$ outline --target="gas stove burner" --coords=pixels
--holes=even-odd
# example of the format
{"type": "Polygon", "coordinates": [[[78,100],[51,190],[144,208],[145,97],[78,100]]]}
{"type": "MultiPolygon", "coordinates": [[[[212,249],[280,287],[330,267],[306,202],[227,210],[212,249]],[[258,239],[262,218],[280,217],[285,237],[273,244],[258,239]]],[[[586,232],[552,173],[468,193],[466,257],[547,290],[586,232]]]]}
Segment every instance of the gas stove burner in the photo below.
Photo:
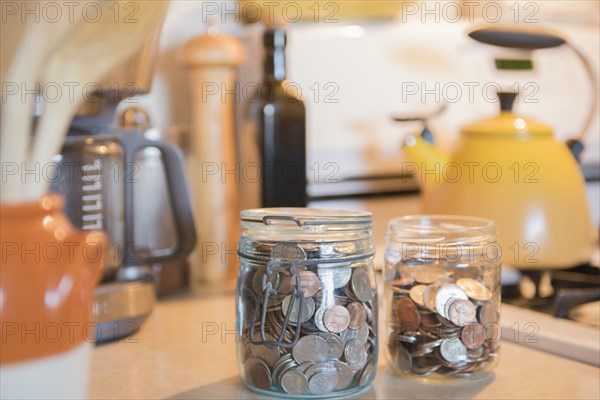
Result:
{"type": "Polygon", "coordinates": [[[572,268],[563,270],[531,271],[521,271],[521,278],[517,282],[513,281],[503,285],[502,292],[503,302],[521,307],[530,309],[552,315],[559,318],[571,318],[571,310],[580,305],[595,301],[600,300],[600,268],[587,263],[572,268]]]}

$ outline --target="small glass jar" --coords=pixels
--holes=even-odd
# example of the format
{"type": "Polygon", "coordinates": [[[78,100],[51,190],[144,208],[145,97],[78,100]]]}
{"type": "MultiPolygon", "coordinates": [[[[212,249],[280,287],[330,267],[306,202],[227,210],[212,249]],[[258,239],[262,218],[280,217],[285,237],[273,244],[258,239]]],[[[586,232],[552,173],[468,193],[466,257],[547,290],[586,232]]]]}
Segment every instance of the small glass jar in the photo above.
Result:
{"type": "Polygon", "coordinates": [[[299,208],[274,208],[242,211],[241,216],[243,231],[240,236],[238,251],[241,263],[237,282],[236,297],[238,347],[238,361],[242,379],[248,388],[261,394],[301,397],[327,397],[353,394],[365,388],[373,381],[376,369],[378,352],[378,309],[376,284],[373,265],[374,247],[371,230],[372,222],[371,214],[366,212],[318,210],[299,208]]]}
{"type": "Polygon", "coordinates": [[[385,293],[388,359],[394,371],[400,375],[426,381],[448,382],[457,380],[478,379],[488,375],[495,367],[498,361],[500,342],[499,314],[501,295],[500,277],[501,251],[496,239],[496,225],[490,220],[471,217],[434,215],[430,216],[407,216],[391,220],[388,225],[387,247],[385,254],[385,293]]]}

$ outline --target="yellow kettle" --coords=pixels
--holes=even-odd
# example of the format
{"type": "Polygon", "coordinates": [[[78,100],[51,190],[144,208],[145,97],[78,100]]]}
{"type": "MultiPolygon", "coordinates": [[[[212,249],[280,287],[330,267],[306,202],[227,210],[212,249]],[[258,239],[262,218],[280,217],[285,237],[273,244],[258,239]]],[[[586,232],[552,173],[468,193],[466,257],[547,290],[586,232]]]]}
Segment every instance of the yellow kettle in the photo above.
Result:
{"type": "Polygon", "coordinates": [[[550,127],[532,119],[512,113],[512,104],[516,95],[512,93],[499,93],[501,108],[499,115],[476,122],[463,128],[459,145],[454,154],[447,154],[419,136],[407,136],[404,146],[405,155],[412,161],[416,179],[422,187],[422,212],[430,214],[453,214],[479,216],[491,219],[497,223],[503,262],[524,269],[553,269],[570,267],[588,261],[595,238],[585,192],[585,183],[578,164],[566,145],[556,140],[550,127]]]}

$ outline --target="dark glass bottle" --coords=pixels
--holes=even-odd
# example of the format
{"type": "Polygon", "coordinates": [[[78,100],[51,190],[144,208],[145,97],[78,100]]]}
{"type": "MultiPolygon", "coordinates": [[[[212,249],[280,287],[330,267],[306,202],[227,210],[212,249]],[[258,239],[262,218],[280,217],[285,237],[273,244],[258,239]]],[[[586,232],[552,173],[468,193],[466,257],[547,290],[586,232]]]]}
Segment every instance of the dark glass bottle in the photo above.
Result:
{"type": "Polygon", "coordinates": [[[262,168],[262,207],[302,207],[306,205],[306,146],[305,123],[305,107],[298,95],[298,86],[286,81],[285,60],[286,33],[281,27],[266,30],[263,37],[265,50],[264,77],[260,97],[257,101],[258,111],[254,114],[257,119],[258,142],[262,168]]]}

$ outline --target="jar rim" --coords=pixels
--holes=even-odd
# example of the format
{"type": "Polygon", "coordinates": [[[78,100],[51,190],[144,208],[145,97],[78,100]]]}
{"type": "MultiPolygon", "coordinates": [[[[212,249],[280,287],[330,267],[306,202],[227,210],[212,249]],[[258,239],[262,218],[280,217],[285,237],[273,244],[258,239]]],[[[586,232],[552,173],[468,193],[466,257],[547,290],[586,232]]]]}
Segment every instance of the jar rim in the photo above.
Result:
{"type": "Polygon", "coordinates": [[[471,238],[476,237],[494,237],[496,234],[496,224],[492,220],[480,217],[456,215],[408,215],[390,220],[388,224],[388,238],[392,238],[396,240],[421,239],[455,240],[461,237],[467,237],[471,238]]]}
{"type": "Polygon", "coordinates": [[[372,213],[365,211],[343,210],[333,210],[306,208],[293,208],[266,208],[245,210],[240,213],[242,225],[246,227],[255,226],[275,225],[290,226],[300,228],[308,228],[318,226],[322,226],[326,227],[331,225],[335,226],[337,230],[370,228],[372,223],[372,213]]]}

